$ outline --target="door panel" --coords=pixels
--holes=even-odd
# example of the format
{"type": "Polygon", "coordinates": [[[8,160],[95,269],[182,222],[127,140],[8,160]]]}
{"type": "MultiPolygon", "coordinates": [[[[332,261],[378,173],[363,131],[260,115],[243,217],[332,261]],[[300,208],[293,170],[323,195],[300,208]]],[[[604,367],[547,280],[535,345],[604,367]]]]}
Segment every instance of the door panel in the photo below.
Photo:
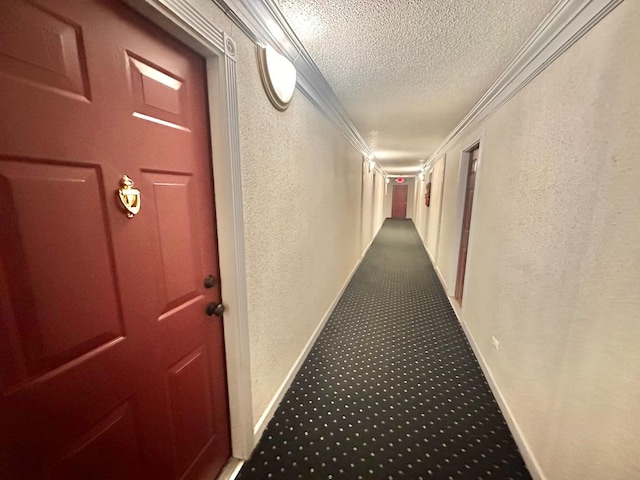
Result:
{"type": "Polygon", "coordinates": [[[173,309],[182,305],[198,296],[198,286],[202,281],[202,274],[200,270],[200,255],[198,242],[193,241],[196,237],[190,209],[192,205],[189,182],[191,178],[191,174],[172,174],[144,172],[151,187],[148,199],[154,202],[150,207],[150,212],[156,216],[162,263],[162,279],[164,283],[164,305],[162,309],[163,315],[173,309]],[[155,207],[155,212],[151,211],[155,207]]]}
{"type": "Polygon", "coordinates": [[[207,362],[203,347],[201,346],[168,370],[168,380],[174,432],[176,439],[177,455],[181,471],[186,471],[210,440],[214,434],[212,427],[213,414],[207,362]]]}
{"type": "Polygon", "coordinates": [[[4,30],[0,47],[0,71],[4,75],[10,76],[37,87],[48,89],[58,92],[67,92],[89,98],[86,71],[86,62],[82,51],[82,42],[76,25],[55,15],[42,6],[24,3],[3,2],[0,6],[0,15],[3,19],[2,25],[4,30]]]}
{"type": "Polygon", "coordinates": [[[79,437],[77,442],[68,449],[59,461],[55,462],[51,468],[51,478],[57,480],[85,480],[89,478],[130,479],[140,478],[143,474],[135,423],[131,402],[126,402],[100,421],[84,434],[79,437]],[[108,451],[118,460],[114,462],[112,457],[103,454],[108,451]]]}
{"type": "Polygon", "coordinates": [[[205,471],[214,478],[230,455],[222,319],[204,315],[206,303],[220,300],[220,284],[206,290],[202,281],[209,273],[219,277],[210,154],[204,60],[115,0],[22,2],[15,0],[0,3],[0,167],[0,449],[0,478],[152,478],[163,479],[196,478],[205,471]],[[129,219],[116,193],[125,174],[132,178],[141,194],[141,213],[129,219]]]}
{"type": "Polygon", "coordinates": [[[26,159],[0,159],[0,209],[3,227],[0,233],[2,254],[9,287],[8,296],[13,307],[13,315],[3,318],[17,335],[10,362],[15,365],[22,364],[21,374],[13,379],[3,378],[3,390],[19,382],[54,369],[116,339],[125,335],[115,277],[111,238],[106,220],[100,170],[94,166],[54,164],[26,159]],[[84,225],[88,230],[81,235],[70,235],[76,223],[84,225]],[[68,297],[81,290],[86,293],[70,302],[68,297]],[[57,253],[51,256],[52,245],[57,253]]]}
{"type": "Polygon", "coordinates": [[[169,123],[177,127],[187,128],[188,116],[189,111],[188,106],[187,89],[183,80],[173,73],[167,70],[163,71],[158,66],[154,65],[148,60],[136,55],[131,52],[127,52],[131,77],[131,90],[135,116],[151,121],[166,125],[169,123]]]}

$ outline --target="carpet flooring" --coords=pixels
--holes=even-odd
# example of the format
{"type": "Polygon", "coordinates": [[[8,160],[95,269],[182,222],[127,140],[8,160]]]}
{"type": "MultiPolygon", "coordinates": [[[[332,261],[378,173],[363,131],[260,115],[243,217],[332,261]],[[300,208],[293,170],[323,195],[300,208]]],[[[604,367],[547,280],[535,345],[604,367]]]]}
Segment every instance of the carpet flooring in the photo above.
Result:
{"type": "Polygon", "coordinates": [[[242,468],[238,480],[293,479],[391,480],[396,479],[531,479],[487,383],[410,220],[388,219],[378,234],[264,433],[250,460],[242,468]]]}

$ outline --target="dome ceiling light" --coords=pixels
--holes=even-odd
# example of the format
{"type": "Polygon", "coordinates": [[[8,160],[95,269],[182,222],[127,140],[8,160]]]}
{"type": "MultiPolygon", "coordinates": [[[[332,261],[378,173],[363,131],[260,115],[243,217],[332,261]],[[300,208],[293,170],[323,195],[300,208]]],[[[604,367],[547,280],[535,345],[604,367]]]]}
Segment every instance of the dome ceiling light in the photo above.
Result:
{"type": "Polygon", "coordinates": [[[283,111],[287,109],[290,104],[296,85],[296,70],[293,64],[285,57],[276,52],[271,46],[266,47],[258,46],[258,61],[261,79],[265,90],[270,101],[278,110],[283,111]]]}

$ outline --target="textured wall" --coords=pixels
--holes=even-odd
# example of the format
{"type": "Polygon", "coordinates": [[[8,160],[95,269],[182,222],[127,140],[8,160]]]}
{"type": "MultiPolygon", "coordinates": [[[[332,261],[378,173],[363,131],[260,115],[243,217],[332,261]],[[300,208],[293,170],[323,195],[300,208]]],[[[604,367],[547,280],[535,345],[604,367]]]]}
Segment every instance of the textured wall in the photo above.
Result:
{"type": "Polygon", "coordinates": [[[428,173],[424,181],[418,180],[416,189],[415,190],[415,206],[414,223],[417,229],[422,236],[423,239],[426,239],[429,213],[429,209],[427,209],[424,203],[424,199],[426,188],[426,184],[428,180],[428,173]]]}
{"type": "Polygon", "coordinates": [[[385,179],[383,175],[377,173],[375,182],[374,219],[374,237],[377,233],[385,220],[384,211],[385,187],[385,179]]]}
{"type": "Polygon", "coordinates": [[[361,155],[336,130],[299,92],[295,93],[291,106],[286,112],[278,112],[268,101],[259,78],[255,46],[234,26],[232,33],[238,44],[238,83],[243,190],[250,334],[250,346],[254,421],[262,415],[360,256],[359,236],[361,155]]]}
{"type": "MultiPolygon", "coordinates": [[[[485,134],[475,199],[462,316],[527,442],[548,479],[640,479],[640,187],[640,99],[639,88],[640,2],[627,0],[482,125],[485,134]],[[500,351],[491,348],[492,334],[500,340],[500,351]]],[[[460,227],[460,144],[447,152],[443,217],[438,264],[448,282],[454,282],[460,227]]]]}
{"type": "MultiPolygon", "coordinates": [[[[429,250],[433,258],[437,258],[438,252],[438,241],[440,225],[439,226],[442,200],[442,194],[445,166],[445,160],[441,158],[433,167],[430,205],[428,209],[429,211],[426,242],[429,250]]],[[[424,206],[424,201],[422,205],[424,206]]]]}
{"type": "Polygon", "coordinates": [[[383,199],[383,215],[386,219],[391,217],[391,213],[393,186],[393,179],[390,179],[390,183],[387,185],[387,189],[386,194],[383,199]]]}
{"type": "Polygon", "coordinates": [[[361,247],[363,250],[367,248],[371,240],[371,233],[373,229],[374,215],[372,201],[374,184],[373,186],[374,172],[369,171],[369,165],[366,161],[361,168],[361,215],[360,220],[362,229],[361,242],[361,247]]]}
{"type": "Polygon", "coordinates": [[[415,198],[416,192],[416,183],[415,178],[405,178],[405,182],[408,186],[407,203],[406,218],[414,219],[415,198]]]}

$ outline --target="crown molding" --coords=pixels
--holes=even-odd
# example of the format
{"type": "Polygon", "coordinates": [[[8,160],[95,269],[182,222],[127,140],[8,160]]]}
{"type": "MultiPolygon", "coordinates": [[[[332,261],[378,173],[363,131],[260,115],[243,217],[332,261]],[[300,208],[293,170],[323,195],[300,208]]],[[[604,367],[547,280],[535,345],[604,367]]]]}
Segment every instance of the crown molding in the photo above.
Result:
{"type": "MultiPolygon", "coordinates": [[[[421,167],[428,168],[452,146],[480,125],[492,114],[515,95],[624,0],[560,0],[512,59],[500,75],[476,104],[421,167]]],[[[353,124],[328,83],[276,5],[274,0],[213,0],[240,29],[257,44],[270,45],[290,60],[296,68],[298,76],[297,88],[347,139],[354,147],[367,157],[374,157],[373,151],[353,124]]]]}
{"type": "Polygon", "coordinates": [[[522,89],[624,0],[561,0],[551,11],[516,54],[497,79],[471,110],[446,138],[443,142],[424,164],[424,168],[428,168],[454,145],[479,126],[492,114],[522,89]]]}
{"type": "Polygon", "coordinates": [[[373,151],[358,131],[352,122],[325,78],[278,8],[274,0],[213,0],[234,22],[245,34],[257,44],[270,45],[290,60],[294,65],[298,75],[297,88],[327,119],[331,121],[353,146],[368,158],[374,157],[373,151]]]}

